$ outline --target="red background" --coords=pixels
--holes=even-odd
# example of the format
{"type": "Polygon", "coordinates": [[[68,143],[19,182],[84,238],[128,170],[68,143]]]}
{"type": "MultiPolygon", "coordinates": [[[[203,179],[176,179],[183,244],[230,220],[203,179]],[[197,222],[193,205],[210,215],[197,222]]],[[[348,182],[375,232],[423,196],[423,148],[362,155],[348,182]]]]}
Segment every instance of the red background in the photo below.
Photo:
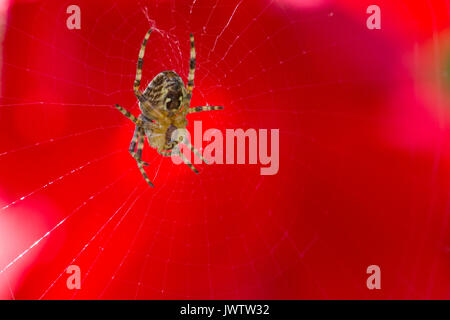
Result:
{"type": "Polygon", "coordinates": [[[147,299],[312,299],[385,299],[450,298],[449,175],[449,78],[450,65],[449,18],[450,4],[446,1],[380,1],[382,30],[368,30],[366,25],[368,1],[221,0],[95,1],[1,1],[3,31],[0,127],[0,299],[104,298],[147,299]],[[172,69],[187,79],[190,31],[195,34],[198,66],[192,105],[224,105],[223,111],[189,115],[189,128],[192,132],[194,120],[203,120],[203,129],[280,129],[280,169],[276,176],[260,176],[260,165],[199,165],[199,175],[146,147],[143,158],[152,164],[146,169],[156,188],[149,188],[127,150],[134,126],[112,106],[116,102],[138,115],[138,107],[132,91],[137,57],[142,39],[151,24],[157,29],[150,38],[144,62],[143,86],[162,70],[172,69]],[[81,267],[82,289],[77,291],[67,290],[65,269],[72,263],[81,267]],[[366,268],[373,263],[381,268],[381,290],[366,289],[366,268]],[[67,7],[73,3],[81,7],[81,30],[66,29],[67,7]]]}

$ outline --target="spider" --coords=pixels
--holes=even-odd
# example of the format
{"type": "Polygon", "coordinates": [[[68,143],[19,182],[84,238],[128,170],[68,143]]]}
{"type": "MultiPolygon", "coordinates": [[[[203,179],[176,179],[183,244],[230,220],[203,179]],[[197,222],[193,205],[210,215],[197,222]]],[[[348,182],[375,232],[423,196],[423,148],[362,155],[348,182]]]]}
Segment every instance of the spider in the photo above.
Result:
{"type": "Polygon", "coordinates": [[[148,177],[142,166],[150,165],[142,160],[142,152],[146,135],[150,146],[163,156],[179,155],[185,164],[189,166],[191,170],[198,174],[197,170],[180,150],[178,144],[182,143],[188,146],[193,153],[207,163],[201,155],[190,143],[187,138],[187,114],[205,111],[219,110],[224,108],[219,106],[206,106],[190,108],[190,103],[194,86],[194,81],[196,58],[193,33],[190,34],[190,57],[188,81],[186,88],[180,76],[175,71],[163,71],[154,77],[143,93],[139,89],[142,76],[143,59],[147,42],[153,29],[150,29],[146,34],[142,43],[137,62],[137,70],[133,90],[138,101],[141,113],[137,118],[128,111],[117,104],[115,106],[120,112],[135,124],[135,130],[129,148],[130,155],[137,161],[139,169],[147,183],[152,187],[155,187],[148,177]]]}

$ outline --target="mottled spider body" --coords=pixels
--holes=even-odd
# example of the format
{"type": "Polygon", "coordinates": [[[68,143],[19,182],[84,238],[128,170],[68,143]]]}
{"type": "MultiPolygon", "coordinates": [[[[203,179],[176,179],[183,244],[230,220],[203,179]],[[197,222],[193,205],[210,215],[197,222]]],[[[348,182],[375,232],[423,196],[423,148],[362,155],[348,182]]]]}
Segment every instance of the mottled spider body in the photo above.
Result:
{"type": "Polygon", "coordinates": [[[154,186],[143,169],[143,165],[149,165],[142,161],[142,152],[145,136],[147,137],[149,145],[154,148],[163,156],[171,156],[174,152],[178,154],[189,167],[196,173],[199,173],[195,168],[176,146],[181,143],[185,144],[199,157],[206,163],[206,161],[190,143],[187,139],[187,134],[186,130],[187,122],[186,115],[190,113],[223,109],[223,107],[211,106],[189,108],[194,84],[195,66],[195,48],[193,35],[190,36],[191,48],[188,82],[186,88],[180,76],[175,71],[164,71],[155,76],[143,93],[139,89],[142,76],[143,59],[146,45],[152,30],[150,29],[146,34],[140,50],[137,65],[136,79],[134,85],[134,92],[139,102],[139,106],[142,114],[137,118],[125,109],[116,104],[120,112],[136,124],[135,131],[129,147],[129,151],[136,160],[139,168],[145,179],[150,186],[154,186]]]}
{"type": "MultiPolygon", "coordinates": [[[[182,101],[186,98],[187,93],[185,88],[184,83],[179,75],[173,71],[163,71],[152,80],[144,92],[145,99],[150,103],[152,107],[159,110],[172,111],[172,112],[179,111],[181,106],[182,101]]],[[[145,108],[140,110],[144,113],[149,111],[145,108]]]]}
{"type": "Polygon", "coordinates": [[[139,106],[142,112],[144,121],[149,122],[148,127],[143,126],[150,146],[156,149],[161,154],[165,156],[171,155],[170,151],[179,143],[173,140],[175,131],[178,129],[177,133],[181,133],[182,129],[186,128],[187,124],[186,114],[180,111],[186,101],[187,93],[182,80],[180,76],[172,71],[164,71],[157,75],[149,84],[143,94],[145,101],[139,102],[139,106]],[[152,122],[158,125],[150,124],[152,122]]]}

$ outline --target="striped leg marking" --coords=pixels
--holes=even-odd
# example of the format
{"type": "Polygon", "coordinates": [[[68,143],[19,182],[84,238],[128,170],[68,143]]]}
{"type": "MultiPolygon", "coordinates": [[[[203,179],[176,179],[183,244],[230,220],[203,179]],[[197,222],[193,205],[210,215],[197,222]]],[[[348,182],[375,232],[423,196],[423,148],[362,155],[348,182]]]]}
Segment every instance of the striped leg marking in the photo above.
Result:
{"type": "Polygon", "coordinates": [[[151,182],[142,165],[138,161],[138,165],[139,169],[145,180],[151,187],[154,187],[153,183],[151,182]]]}
{"type": "Polygon", "coordinates": [[[138,119],[132,114],[128,111],[126,110],[122,107],[117,104],[115,104],[115,106],[122,114],[133,122],[138,126],[140,126],[142,125],[142,121],[139,119],[138,119]]]}
{"type": "Polygon", "coordinates": [[[191,44],[190,54],[189,71],[187,87],[186,86],[188,100],[190,101],[191,98],[194,85],[195,70],[196,64],[196,56],[194,38],[192,32],[190,35],[190,46],[191,44]]]}
{"type": "Polygon", "coordinates": [[[129,146],[129,152],[132,156],[134,158],[136,154],[135,150],[136,148],[139,135],[139,129],[136,125],[132,139],[129,146]]]}
{"type": "MultiPolygon", "coordinates": [[[[133,156],[136,160],[139,164],[140,163],[145,166],[146,165],[150,165],[142,160],[142,153],[144,145],[145,133],[143,129],[142,128],[138,128],[138,132],[137,139],[138,143],[137,144],[137,150],[135,154],[133,156]]],[[[131,149],[131,145],[130,143],[130,147],[131,149]]],[[[133,139],[132,142],[133,144],[133,139]]]]}
{"type": "Polygon", "coordinates": [[[184,155],[181,151],[178,153],[180,157],[181,157],[185,164],[189,166],[193,172],[197,174],[199,173],[198,171],[192,164],[184,155]]]}
{"type": "Polygon", "coordinates": [[[141,158],[142,158],[142,152],[144,144],[145,133],[143,129],[139,127],[138,132],[138,140],[137,149],[136,153],[134,157],[136,160],[140,171],[147,183],[152,187],[154,187],[153,183],[150,180],[143,167],[143,165],[148,165],[148,163],[143,162],[141,158]]]}
{"type": "Polygon", "coordinates": [[[136,76],[133,89],[136,96],[138,100],[142,102],[146,100],[143,96],[142,92],[139,90],[140,84],[142,77],[143,57],[144,57],[146,45],[152,31],[152,29],[150,29],[146,34],[142,43],[138,58],[137,65],[136,76]]]}
{"type": "Polygon", "coordinates": [[[185,141],[184,144],[186,144],[195,155],[201,159],[202,159],[202,161],[206,163],[207,164],[208,164],[207,160],[198,152],[198,150],[193,147],[189,141],[185,141]]]}
{"type": "Polygon", "coordinates": [[[187,113],[195,113],[205,111],[221,110],[225,108],[221,106],[201,106],[203,107],[199,107],[189,108],[189,112],[187,113]]]}

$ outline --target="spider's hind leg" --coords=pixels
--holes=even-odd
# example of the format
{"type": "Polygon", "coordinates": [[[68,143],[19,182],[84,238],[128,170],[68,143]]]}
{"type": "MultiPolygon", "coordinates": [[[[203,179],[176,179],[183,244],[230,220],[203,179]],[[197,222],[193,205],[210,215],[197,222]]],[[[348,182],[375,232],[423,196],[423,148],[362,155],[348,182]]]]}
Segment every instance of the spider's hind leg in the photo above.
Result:
{"type": "Polygon", "coordinates": [[[154,187],[153,183],[152,183],[148,177],[148,176],[145,171],[141,163],[137,162],[139,163],[137,163],[140,171],[147,183],[152,187],[154,187]]]}
{"type": "Polygon", "coordinates": [[[189,167],[193,172],[197,174],[199,173],[198,171],[193,165],[184,155],[181,151],[178,154],[182,159],[185,164],[189,166],[189,167]]]}
{"type": "Polygon", "coordinates": [[[185,141],[184,144],[186,144],[194,154],[204,162],[207,164],[210,164],[207,161],[200,153],[197,149],[196,150],[189,141],[185,141]]]}
{"type": "MultiPolygon", "coordinates": [[[[148,184],[152,187],[154,187],[153,183],[150,180],[143,167],[143,165],[148,165],[148,163],[142,161],[142,152],[144,144],[145,133],[143,129],[137,127],[137,134],[138,138],[137,150],[134,156],[137,162],[137,164],[141,173],[148,184]]],[[[130,150],[131,148],[131,143],[130,145],[130,150]]],[[[134,135],[133,138],[134,140],[134,135]]],[[[133,144],[133,139],[132,142],[133,144]]]]}
{"type": "Polygon", "coordinates": [[[140,133],[140,128],[136,125],[135,129],[132,140],[131,140],[129,148],[129,152],[133,158],[134,158],[144,166],[149,165],[147,162],[142,161],[142,154],[144,135],[143,137],[140,133]],[[135,151],[136,149],[136,145],[138,148],[137,152],[135,151]]]}

